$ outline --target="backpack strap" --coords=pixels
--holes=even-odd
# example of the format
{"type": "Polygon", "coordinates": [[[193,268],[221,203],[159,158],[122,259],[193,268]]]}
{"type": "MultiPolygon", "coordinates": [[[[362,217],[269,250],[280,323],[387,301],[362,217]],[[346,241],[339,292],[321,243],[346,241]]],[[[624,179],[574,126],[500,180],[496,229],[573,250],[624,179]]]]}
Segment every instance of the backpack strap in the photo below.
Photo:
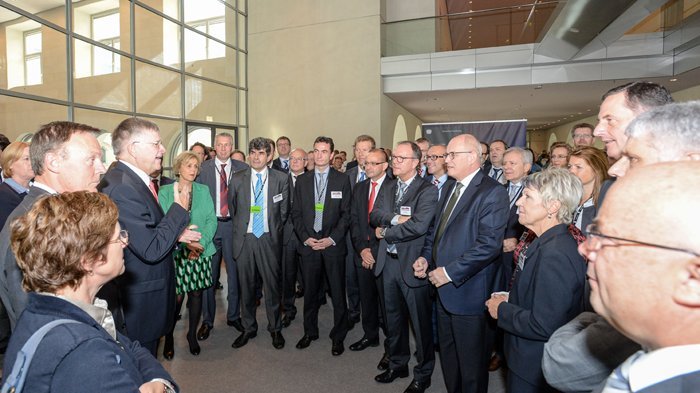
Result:
{"type": "Polygon", "coordinates": [[[50,322],[38,329],[25,343],[17,354],[12,370],[3,384],[0,393],[17,393],[22,392],[27,373],[36,350],[39,344],[48,332],[55,327],[63,324],[74,323],[83,323],[78,321],[69,319],[59,319],[50,322]]]}

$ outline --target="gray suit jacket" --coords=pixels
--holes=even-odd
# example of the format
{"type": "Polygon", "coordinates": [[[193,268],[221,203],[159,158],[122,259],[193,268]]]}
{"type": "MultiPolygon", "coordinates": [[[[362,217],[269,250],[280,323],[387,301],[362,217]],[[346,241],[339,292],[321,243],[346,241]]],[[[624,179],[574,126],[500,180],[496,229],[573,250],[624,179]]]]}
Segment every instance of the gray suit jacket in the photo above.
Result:
{"type": "MultiPolygon", "coordinates": [[[[202,163],[200,172],[196,179],[197,182],[208,186],[212,199],[215,203],[215,207],[216,209],[217,194],[216,196],[217,184],[219,181],[219,173],[215,167],[216,159],[210,159],[202,163]]],[[[231,169],[228,181],[229,185],[232,177],[236,172],[249,168],[248,164],[235,160],[231,160],[231,169]]]]}
{"type": "MultiPolygon", "coordinates": [[[[267,195],[266,204],[269,232],[277,259],[281,259],[282,231],[289,215],[289,184],[288,175],[280,171],[267,169],[267,195]]],[[[252,168],[237,172],[233,175],[229,189],[229,210],[233,218],[233,255],[236,260],[241,253],[245,235],[250,221],[250,210],[252,194],[251,183],[252,168]]]]}
{"type": "Polygon", "coordinates": [[[12,330],[14,330],[16,322],[27,303],[27,295],[22,286],[23,273],[19,268],[14,254],[10,247],[10,224],[14,219],[27,213],[41,196],[50,195],[46,191],[40,188],[32,186],[26,196],[13,212],[9,215],[4,227],[0,233],[0,278],[0,298],[5,306],[11,323],[12,330]]]}

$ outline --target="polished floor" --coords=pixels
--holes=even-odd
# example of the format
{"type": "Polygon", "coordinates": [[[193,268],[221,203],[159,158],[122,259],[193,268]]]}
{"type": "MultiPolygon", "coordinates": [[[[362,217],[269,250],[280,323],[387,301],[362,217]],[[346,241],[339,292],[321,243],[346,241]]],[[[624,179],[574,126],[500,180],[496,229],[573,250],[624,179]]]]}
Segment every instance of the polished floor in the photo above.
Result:
{"type": "MultiPolygon", "coordinates": [[[[349,333],[345,343],[346,352],[338,357],[331,356],[331,341],[327,338],[332,324],[332,309],[330,304],[321,307],[319,318],[320,339],[313,342],[307,349],[297,350],[294,345],[303,335],[301,314],[302,310],[302,299],[297,299],[299,314],[290,327],[282,330],[287,343],[281,351],[274,348],[269,334],[265,329],[267,322],[263,306],[259,307],[257,316],[260,329],[257,336],[242,348],[234,349],[231,345],[239,333],[232,327],[226,326],[224,291],[217,291],[218,310],[216,323],[209,338],[201,343],[201,354],[195,357],[189,353],[186,339],[187,315],[185,310],[176,328],[174,360],[164,360],[160,351],[159,359],[178,383],[182,392],[217,393],[229,392],[244,393],[311,393],[318,392],[341,393],[400,393],[409,385],[411,378],[398,379],[390,384],[378,384],[373,377],[379,373],[376,366],[383,353],[382,347],[370,348],[360,352],[349,351],[347,347],[362,337],[362,330],[359,324],[349,333]]],[[[445,392],[440,363],[438,358],[432,380],[432,385],[426,392],[445,392]]],[[[501,393],[505,391],[502,372],[493,372],[490,379],[489,393],[501,393]]]]}

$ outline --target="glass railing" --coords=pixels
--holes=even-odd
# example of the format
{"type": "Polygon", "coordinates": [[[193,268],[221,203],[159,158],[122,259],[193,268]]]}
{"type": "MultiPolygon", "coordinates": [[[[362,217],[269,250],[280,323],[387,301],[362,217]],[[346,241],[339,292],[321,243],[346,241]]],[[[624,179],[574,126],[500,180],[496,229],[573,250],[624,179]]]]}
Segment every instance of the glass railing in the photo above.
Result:
{"type": "Polygon", "coordinates": [[[382,24],[382,56],[393,56],[439,52],[533,43],[537,41],[561,1],[537,1],[532,3],[509,7],[453,13],[441,16],[420,18],[386,23],[382,24]]]}

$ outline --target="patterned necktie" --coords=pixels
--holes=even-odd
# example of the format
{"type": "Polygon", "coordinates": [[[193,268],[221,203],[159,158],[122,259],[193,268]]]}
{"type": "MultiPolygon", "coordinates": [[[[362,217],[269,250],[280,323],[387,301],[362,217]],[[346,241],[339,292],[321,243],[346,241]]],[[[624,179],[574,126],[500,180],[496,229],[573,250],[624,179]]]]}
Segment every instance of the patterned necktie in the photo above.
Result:
{"type": "Polygon", "coordinates": [[[227,201],[228,187],[226,174],[225,169],[226,163],[221,164],[221,169],[219,173],[220,177],[219,194],[219,202],[220,208],[219,212],[221,217],[228,217],[228,206],[227,201]]]}
{"type": "Polygon", "coordinates": [[[288,162],[288,160],[282,160],[282,166],[285,171],[287,171],[289,167],[288,162]]]}
{"type": "Polygon", "coordinates": [[[366,179],[366,175],[364,171],[360,171],[360,173],[358,183],[364,181],[366,179]]]}
{"type": "MultiPolygon", "coordinates": [[[[398,182],[398,188],[395,203],[395,211],[398,215],[400,211],[400,205],[402,201],[404,195],[408,185],[400,180],[398,182]]],[[[389,244],[387,248],[388,253],[397,254],[397,248],[395,244],[389,244]]]]}
{"type": "Polygon", "coordinates": [[[516,201],[518,197],[520,192],[521,187],[522,186],[511,183],[509,186],[509,193],[510,207],[512,208],[516,201]]]}
{"type": "Polygon", "coordinates": [[[260,208],[259,211],[254,212],[253,217],[252,232],[258,239],[262,236],[264,232],[264,216],[262,211],[263,207],[263,188],[262,175],[258,172],[254,193],[254,206],[260,208]]]}
{"type": "Polygon", "coordinates": [[[149,186],[148,184],[149,189],[157,202],[159,201],[157,192],[154,184],[153,181],[149,181],[149,186]]]}
{"type": "Polygon", "coordinates": [[[316,195],[315,201],[316,205],[313,229],[317,232],[321,232],[322,228],[323,210],[317,205],[322,205],[324,202],[326,184],[325,179],[326,173],[318,173],[315,191],[316,195]]]}
{"type": "Polygon", "coordinates": [[[446,226],[448,220],[459,198],[461,190],[464,185],[460,182],[455,182],[455,190],[450,198],[446,207],[442,214],[438,228],[436,234],[435,241],[433,247],[434,253],[436,251],[446,226]]]}
{"type": "Polygon", "coordinates": [[[500,168],[493,168],[493,174],[492,178],[495,180],[500,182],[500,180],[502,173],[502,169],[500,168]]]}

